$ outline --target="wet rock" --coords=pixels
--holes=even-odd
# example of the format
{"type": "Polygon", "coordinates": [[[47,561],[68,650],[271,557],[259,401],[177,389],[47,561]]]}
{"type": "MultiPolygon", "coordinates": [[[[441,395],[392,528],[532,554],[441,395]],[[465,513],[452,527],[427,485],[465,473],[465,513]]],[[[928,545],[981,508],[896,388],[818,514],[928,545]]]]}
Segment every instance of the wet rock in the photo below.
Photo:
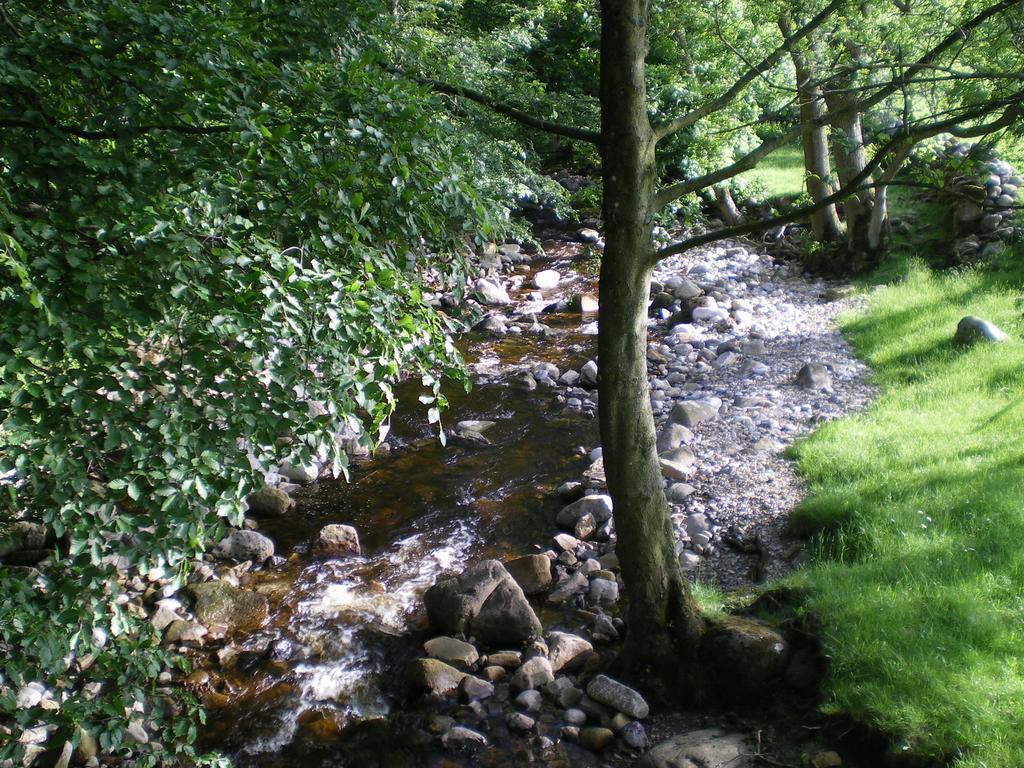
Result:
{"type": "Polygon", "coordinates": [[[973,316],[966,316],[959,321],[954,338],[954,343],[967,345],[979,342],[999,343],[1009,338],[1006,333],[989,321],[973,316]]]}
{"type": "Polygon", "coordinates": [[[579,545],[579,541],[573,536],[566,534],[557,534],[551,539],[559,551],[573,552],[579,545]]]}
{"type": "Polygon", "coordinates": [[[410,685],[416,690],[423,693],[429,693],[443,696],[456,690],[468,674],[437,659],[429,658],[420,658],[414,660],[410,665],[407,672],[407,679],[410,685]]]}
{"type": "Polygon", "coordinates": [[[514,731],[525,732],[531,731],[534,727],[536,722],[534,719],[523,713],[519,712],[513,712],[508,715],[506,721],[510,729],[514,731]]]}
{"type": "MultiPolygon", "coordinates": [[[[578,571],[562,578],[551,592],[547,595],[547,602],[554,604],[559,604],[567,602],[588,589],[588,578],[578,571]]],[[[567,552],[565,554],[571,554],[567,552]]]]}
{"type": "Polygon", "coordinates": [[[463,670],[468,670],[479,660],[479,654],[473,645],[451,637],[441,636],[424,642],[424,651],[429,657],[438,659],[446,663],[463,670]]]}
{"type": "Polygon", "coordinates": [[[587,713],[578,708],[573,707],[567,709],[564,716],[566,723],[570,725],[581,726],[585,724],[587,720],[587,713]]]}
{"type": "Polygon", "coordinates": [[[599,302],[597,297],[592,294],[585,293],[571,297],[568,303],[568,306],[571,311],[587,314],[599,312],[599,302]]]}
{"type": "Polygon", "coordinates": [[[510,680],[513,689],[520,690],[534,690],[553,681],[554,676],[550,662],[545,657],[537,656],[527,660],[512,676],[510,680]]]}
{"type": "Polygon", "coordinates": [[[587,695],[596,702],[603,704],[636,719],[646,718],[649,713],[649,706],[640,694],[633,689],[604,675],[598,675],[591,680],[586,689],[587,695]]]}
{"type": "Polygon", "coordinates": [[[703,400],[686,400],[677,404],[672,410],[669,417],[669,421],[689,428],[716,417],[721,407],[721,401],[716,398],[703,400]]]}
{"type": "Polygon", "coordinates": [[[462,679],[459,685],[460,695],[463,701],[470,702],[480,701],[492,697],[496,691],[493,683],[468,675],[462,679]]]}
{"type": "Polygon", "coordinates": [[[507,670],[500,666],[495,665],[491,665],[483,668],[480,673],[483,678],[489,682],[493,683],[499,681],[507,676],[507,670]]]}
{"type": "Polygon", "coordinates": [[[256,531],[250,530],[240,530],[233,532],[220,542],[219,549],[228,557],[238,562],[249,561],[259,564],[273,556],[275,549],[273,541],[266,536],[256,531]]]}
{"type": "Polygon", "coordinates": [[[575,526],[577,519],[589,513],[597,523],[603,523],[612,517],[613,507],[611,497],[606,494],[586,496],[562,508],[556,518],[556,523],[569,531],[575,526]]]}
{"type": "Polygon", "coordinates": [[[237,588],[224,581],[213,581],[205,583],[191,585],[190,590],[195,599],[194,611],[199,621],[205,626],[224,625],[230,630],[254,628],[263,622],[268,614],[268,599],[262,595],[237,588]]]}
{"type": "Polygon", "coordinates": [[[547,639],[549,651],[548,657],[552,670],[557,672],[566,668],[572,668],[574,664],[593,652],[593,647],[590,642],[574,634],[556,631],[548,634],[547,639]]]}
{"type": "Polygon", "coordinates": [[[690,768],[695,765],[704,768],[753,768],[754,764],[748,756],[753,752],[748,746],[746,738],[740,734],[726,732],[718,729],[705,729],[678,735],[655,746],[637,762],[637,768],[690,768]]]}
{"type": "Polygon", "coordinates": [[[813,362],[804,365],[797,374],[795,381],[797,385],[805,389],[812,390],[818,390],[829,389],[833,386],[831,376],[828,365],[818,362],[813,362]]]}
{"type": "Polygon", "coordinates": [[[532,554],[517,558],[506,563],[505,566],[511,576],[527,595],[537,594],[543,592],[549,588],[554,580],[551,571],[551,560],[544,554],[532,554]]]}
{"type": "Polygon", "coordinates": [[[534,287],[540,290],[549,290],[558,286],[561,279],[559,273],[555,270],[543,270],[536,273],[532,282],[534,287]]]}
{"type": "Polygon", "coordinates": [[[513,303],[504,287],[500,283],[495,280],[487,278],[479,278],[475,284],[474,289],[481,303],[491,305],[507,305],[513,303]]]}
{"type": "Polygon", "coordinates": [[[255,516],[270,517],[278,517],[283,515],[291,509],[295,504],[294,500],[284,491],[276,487],[266,486],[247,497],[248,511],[255,516]]]}
{"type": "Polygon", "coordinates": [[[352,526],[340,524],[329,524],[321,529],[317,539],[313,546],[313,554],[325,556],[350,555],[359,555],[361,551],[357,530],[352,526]]]}
{"type": "Polygon", "coordinates": [[[594,752],[599,752],[605,749],[615,741],[615,734],[609,729],[601,727],[589,727],[580,729],[579,736],[579,745],[594,752]]]}
{"type": "Polygon", "coordinates": [[[445,746],[463,744],[471,744],[488,745],[486,737],[478,732],[463,726],[452,726],[442,737],[442,741],[445,746]]]}
{"type": "Polygon", "coordinates": [[[588,513],[578,518],[573,528],[573,533],[576,538],[582,540],[589,539],[594,533],[598,526],[592,515],[588,513]]]}
{"type": "Polygon", "coordinates": [[[542,633],[542,626],[521,588],[497,560],[488,560],[468,567],[460,576],[439,581],[426,592],[425,601],[431,626],[445,634],[474,636],[482,643],[493,645],[521,643],[542,633]]]}
{"type": "Polygon", "coordinates": [[[515,698],[514,703],[520,708],[528,712],[539,712],[543,704],[541,693],[537,690],[533,689],[527,689],[519,693],[515,698]]]}
{"type": "Polygon", "coordinates": [[[508,323],[507,318],[500,314],[493,313],[489,313],[472,327],[473,332],[487,333],[496,336],[505,336],[508,332],[508,323]]]}

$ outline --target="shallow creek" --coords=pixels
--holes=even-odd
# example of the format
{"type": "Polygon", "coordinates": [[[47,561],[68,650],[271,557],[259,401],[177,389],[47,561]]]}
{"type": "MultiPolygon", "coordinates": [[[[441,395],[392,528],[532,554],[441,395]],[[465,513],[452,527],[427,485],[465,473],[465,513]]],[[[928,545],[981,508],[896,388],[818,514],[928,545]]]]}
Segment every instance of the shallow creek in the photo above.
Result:
{"type": "MultiPolygon", "coordinates": [[[[450,384],[446,425],[469,418],[496,421],[485,434],[491,445],[467,444],[454,439],[442,447],[416,400],[417,388],[409,383],[398,396],[405,405],[391,422],[390,453],[354,465],[350,482],[322,480],[296,492],[297,508],[285,517],[260,524],[288,560],[283,566],[251,575],[249,585],[271,597],[271,619],[261,630],[206,651],[224,661],[205,697],[209,713],[203,746],[228,751],[240,766],[406,764],[399,754],[425,756],[417,747],[403,742],[401,704],[405,691],[401,674],[423,640],[422,594],[445,569],[458,568],[471,559],[529,553],[548,539],[559,504],[551,492],[563,481],[577,478],[589,462],[579,449],[597,444],[597,420],[565,409],[548,389],[526,392],[508,385],[510,374],[541,361],[577,368],[594,354],[593,316],[569,313],[537,315],[552,331],[543,339],[525,334],[495,338],[469,333],[461,345],[475,383],[469,394],[450,384]],[[363,556],[327,560],[308,556],[309,543],[327,523],[349,523],[359,531],[363,556]]],[[[592,278],[578,275],[571,260],[579,249],[568,244],[557,251],[560,258],[535,260],[523,286],[538,269],[558,269],[565,281],[538,302],[527,287],[511,292],[516,306],[496,308],[510,315],[538,309],[562,295],[591,288],[592,278]]]]}

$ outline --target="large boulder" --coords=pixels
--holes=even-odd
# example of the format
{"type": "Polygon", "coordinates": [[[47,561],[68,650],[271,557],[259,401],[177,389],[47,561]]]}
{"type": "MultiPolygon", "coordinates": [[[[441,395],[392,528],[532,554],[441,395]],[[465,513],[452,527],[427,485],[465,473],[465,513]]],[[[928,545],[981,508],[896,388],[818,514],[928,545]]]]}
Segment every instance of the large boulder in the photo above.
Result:
{"type": "Polygon", "coordinates": [[[505,288],[496,280],[485,278],[481,278],[474,284],[475,291],[481,303],[491,305],[507,305],[512,303],[512,302],[505,288]]]}
{"type": "Polygon", "coordinates": [[[527,595],[537,594],[546,590],[551,586],[553,579],[551,568],[551,560],[544,554],[530,554],[515,559],[506,563],[507,570],[527,595]]]}
{"type": "Polygon", "coordinates": [[[968,345],[978,342],[998,343],[1008,339],[1008,335],[991,322],[974,316],[966,316],[959,321],[953,341],[958,344],[968,345]]]}
{"type": "Polygon", "coordinates": [[[269,611],[268,601],[265,596],[237,588],[224,581],[213,581],[194,585],[189,588],[195,599],[194,611],[199,621],[205,626],[222,625],[231,630],[242,630],[254,628],[265,620],[269,611]]]}
{"type": "Polygon", "coordinates": [[[813,390],[831,389],[832,381],[829,368],[826,364],[819,362],[812,362],[805,365],[799,370],[795,379],[796,384],[804,389],[813,390]]]}
{"type": "Polygon", "coordinates": [[[435,630],[446,634],[472,636],[484,644],[495,645],[519,644],[541,634],[542,626],[521,588],[500,562],[492,559],[469,566],[459,576],[439,581],[426,592],[425,599],[429,622],[435,630]]]}
{"type": "Polygon", "coordinates": [[[556,672],[568,668],[573,668],[593,653],[593,647],[589,641],[576,635],[569,633],[553,631],[548,635],[547,642],[549,650],[548,657],[551,668],[556,672]]]}
{"type": "Polygon", "coordinates": [[[727,732],[717,729],[704,729],[678,735],[655,746],[636,763],[637,768],[752,768],[755,764],[751,756],[754,751],[748,743],[748,739],[740,734],[727,732]]]}
{"type": "Polygon", "coordinates": [[[739,616],[728,616],[711,624],[702,641],[700,653],[702,664],[716,682],[719,696],[722,701],[741,706],[757,706],[777,695],[789,657],[789,647],[784,638],[776,629],[756,620],[739,616]]]}
{"type": "Polygon", "coordinates": [[[604,523],[612,517],[613,507],[611,497],[604,494],[586,496],[562,508],[556,518],[557,524],[565,530],[573,530],[578,520],[589,513],[598,524],[604,523]]]}

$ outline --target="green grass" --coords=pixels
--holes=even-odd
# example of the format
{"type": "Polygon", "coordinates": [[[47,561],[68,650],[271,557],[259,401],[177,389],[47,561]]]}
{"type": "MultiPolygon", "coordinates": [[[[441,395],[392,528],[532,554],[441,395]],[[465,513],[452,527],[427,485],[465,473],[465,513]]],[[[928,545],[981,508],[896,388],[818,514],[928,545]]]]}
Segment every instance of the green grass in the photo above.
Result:
{"type": "Polygon", "coordinates": [[[881,394],[867,413],[827,425],[792,449],[810,489],[808,497],[794,513],[793,528],[815,536],[818,563],[789,580],[810,590],[803,608],[822,618],[831,668],[827,684],[828,706],[905,738],[905,749],[926,756],[951,758],[958,768],[1018,768],[1024,764],[1024,348],[1020,298],[1024,293],[1024,247],[998,265],[953,273],[935,273],[918,260],[905,260],[902,280],[869,294],[867,311],[842,323],[858,354],[872,366],[881,394]],[[961,349],[950,343],[959,318],[972,313],[997,323],[1014,338],[1002,344],[961,349]]]}
{"type": "Polygon", "coordinates": [[[799,146],[780,148],[761,161],[757,167],[738,176],[738,178],[750,184],[766,198],[793,197],[800,195],[804,190],[804,167],[802,151],[799,146]]]}

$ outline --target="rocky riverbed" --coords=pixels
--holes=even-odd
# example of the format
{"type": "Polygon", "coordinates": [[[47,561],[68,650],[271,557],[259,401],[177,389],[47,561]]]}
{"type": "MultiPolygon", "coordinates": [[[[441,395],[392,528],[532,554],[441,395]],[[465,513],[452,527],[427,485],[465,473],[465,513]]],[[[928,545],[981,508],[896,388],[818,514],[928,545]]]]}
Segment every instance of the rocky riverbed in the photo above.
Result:
{"type": "MultiPolygon", "coordinates": [[[[246,528],[229,533],[211,558],[196,564],[188,588],[134,576],[127,585],[168,645],[192,659],[196,668],[186,679],[166,671],[163,685],[183,685],[202,698],[211,713],[204,743],[232,754],[239,765],[572,765],[631,764],[643,754],[644,766],[739,764],[772,747],[742,729],[722,730],[703,720],[651,715],[641,694],[605,673],[623,631],[613,508],[605,489],[595,418],[600,361],[593,358],[599,312],[592,266],[602,244],[597,230],[546,241],[538,253],[510,243],[482,253],[469,304],[478,317],[463,343],[475,389],[468,395],[453,395],[447,446],[440,444],[418,412],[396,419],[384,449],[355,463],[352,484],[318,479],[320,467],[281,467],[250,500],[246,528]]],[[[841,287],[814,280],[746,243],[726,242],[662,262],[652,284],[648,362],[663,471],[682,562],[692,577],[733,591],[781,575],[801,561],[802,547],[784,536],[785,515],[801,496],[800,483],[781,451],[819,423],[861,409],[872,395],[863,370],[834,328],[834,317],[854,304],[841,287]]],[[[739,618],[723,630],[720,654],[708,662],[741,669],[753,655],[761,660],[743,684],[807,686],[808,657],[780,631],[739,618]]],[[[141,712],[135,739],[151,739],[141,712]]]]}

